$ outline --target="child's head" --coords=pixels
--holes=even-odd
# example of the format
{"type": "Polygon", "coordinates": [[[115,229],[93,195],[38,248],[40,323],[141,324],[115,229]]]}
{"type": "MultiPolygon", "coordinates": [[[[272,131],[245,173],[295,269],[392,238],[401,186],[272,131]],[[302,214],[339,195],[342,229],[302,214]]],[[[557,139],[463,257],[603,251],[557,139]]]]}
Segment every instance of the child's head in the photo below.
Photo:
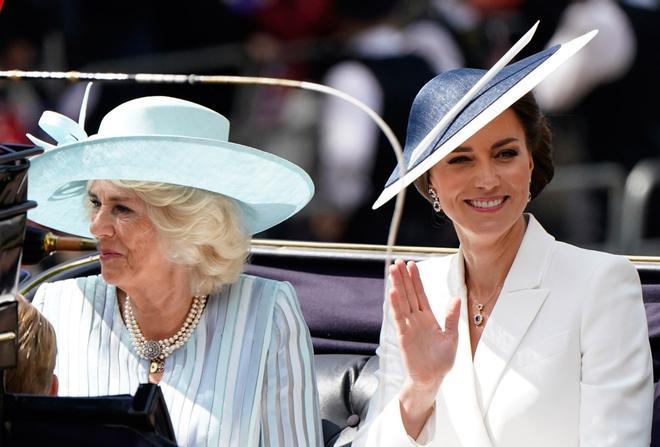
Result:
{"type": "Polygon", "coordinates": [[[16,393],[57,395],[57,378],[53,375],[57,352],[55,331],[49,321],[31,304],[20,296],[18,300],[18,360],[16,369],[9,369],[5,371],[5,387],[7,392],[16,393]]]}

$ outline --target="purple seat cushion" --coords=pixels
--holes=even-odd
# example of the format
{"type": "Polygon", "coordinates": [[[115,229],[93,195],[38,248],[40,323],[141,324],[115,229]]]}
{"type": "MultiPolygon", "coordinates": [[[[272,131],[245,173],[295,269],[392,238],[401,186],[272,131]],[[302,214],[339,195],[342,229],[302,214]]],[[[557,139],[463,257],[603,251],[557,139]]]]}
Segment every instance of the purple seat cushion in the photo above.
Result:
{"type": "Polygon", "coordinates": [[[255,265],[247,265],[246,273],[290,282],[296,291],[304,317],[310,329],[316,354],[335,353],[374,354],[379,341],[379,336],[382,319],[382,306],[384,294],[384,279],[374,278],[313,273],[255,265]]]}
{"type": "Polygon", "coordinates": [[[653,357],[654,375],[654,382],[660,380],[660,284],[647,284],[643,286],[643,294],[648,326],[650,343],[653,357]]]}

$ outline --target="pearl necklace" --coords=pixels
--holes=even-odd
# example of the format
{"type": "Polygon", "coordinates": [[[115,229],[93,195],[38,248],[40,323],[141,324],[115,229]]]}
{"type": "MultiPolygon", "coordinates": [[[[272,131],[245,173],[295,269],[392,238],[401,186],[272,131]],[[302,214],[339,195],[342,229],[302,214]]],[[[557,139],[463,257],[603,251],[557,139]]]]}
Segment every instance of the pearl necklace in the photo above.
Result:
{"type": "Polygon", "coordinates": [[[127,294],[124,305],[124,316],[129,333],[135,350],[141,358],[145,359],[150,361],[149,373],[162,373],[164,370],[165,359],[173,352],[185,344],[192,334],[199,322],[207,300],[208,295],[200,296],[194,296],[191,307],[182,326],[174,336],[160,340],[146,340],[139,327],[132,310],[129,297],[127,294]]]}

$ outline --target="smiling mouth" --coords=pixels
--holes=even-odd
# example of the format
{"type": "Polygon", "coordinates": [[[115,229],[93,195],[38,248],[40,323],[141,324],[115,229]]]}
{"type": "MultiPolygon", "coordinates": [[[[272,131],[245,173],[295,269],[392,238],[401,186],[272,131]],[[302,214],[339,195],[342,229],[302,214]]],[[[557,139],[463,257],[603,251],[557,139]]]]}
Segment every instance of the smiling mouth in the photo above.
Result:
{"type": "Polygon", "coordinates": [[[502,197],[485,200],[476,199],[472,200],[465,200],[466,203],[472,207],[481,210],[492,210],[497,209],[502,206],[502,205],[508,198],[508,196],[504,196],[502,197]]]}

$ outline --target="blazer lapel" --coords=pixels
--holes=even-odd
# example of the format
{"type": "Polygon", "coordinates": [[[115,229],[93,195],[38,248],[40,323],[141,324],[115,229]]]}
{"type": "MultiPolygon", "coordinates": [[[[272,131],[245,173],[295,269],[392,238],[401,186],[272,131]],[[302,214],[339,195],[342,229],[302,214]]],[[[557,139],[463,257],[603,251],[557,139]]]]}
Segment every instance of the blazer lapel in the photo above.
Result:
{"type": "Polygon", "coordinates": [[[478,403],[475,386],[475,376],[470,343],[468,314],[467,316],[466,290],[464,282],[464,262],[460,252],[452,259],[449,272],[449,296],[461,296],[461,312],[459,324],[459,334],[457,354],[453,368],[443,381],[441,397],[445,400],[448,410],[448,416],[463,447],[491,447],[491,441],[483,421],[483,417],[478,403]]]}
{"type": "Polygon", "coordinates": [[[476,391],[482,414],[486,414],[497,386],[508,364],[549,293],[549,289],[539,288],[543,275],[546,270],[554,248],[554,238],[545,232],[538,222],[530,214],[526,233],[503,286],[502,291],[491,313],[475,353],[474,366],[476,373],[476,391]]]}

